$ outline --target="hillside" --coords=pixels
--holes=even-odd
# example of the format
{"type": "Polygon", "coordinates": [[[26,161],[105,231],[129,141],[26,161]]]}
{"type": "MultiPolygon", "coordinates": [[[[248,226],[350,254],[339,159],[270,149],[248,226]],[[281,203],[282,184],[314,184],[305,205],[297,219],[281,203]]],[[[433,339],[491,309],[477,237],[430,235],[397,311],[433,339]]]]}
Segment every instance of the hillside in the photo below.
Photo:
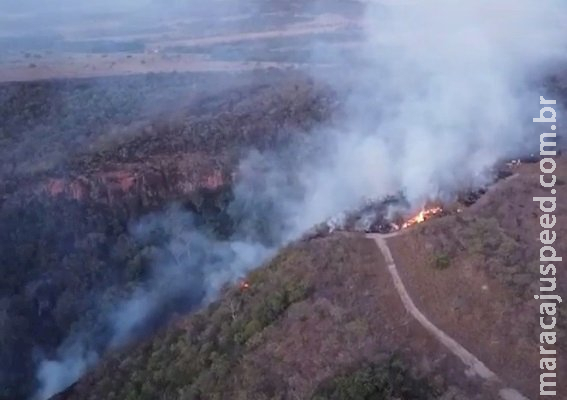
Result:
{"type": "MultiPolygon", "coordinates": [[[[564,18],[553,0],[527,0],[511,12],[502,12],[501,3],[473,1],[268,1],[102,0],[88,3],[25,1],[0,5],[0,380],[0,400],[533,400],[538,397],[540,367],[539,284],[540,218],[532,197],[546,194],[539,181],[539,135],[545,128],[557,131],[557,254],[567,254],[566,161],[561,131],[567,102],[567,76],[562,55],[567,47],[564,18]],[[540,97],[557,99],[555,122],[535,124],[540,97]]],[[[558,393],[567,392],[562,366],[565,361],[565,304],[558,305],[558,393]]],[[[567,273],[557,265],[557,294],[567,299],[567,273]]]]}
{"type": "MultiPolygon", "coordinates": [[[[28,169],[23,158],[6,174],[2,207],[3,305],[2,358],[12,371],[4,371],[4,399],[23,396],[31,391],[36,361],[32,348],[54,356],[70,332],[93,331],[90,345],[104,356],[95,368],[55,399],[341,399],[375,397],[397,399],[498,399],[497,388],[467,374],[460,361],[408,314],[394,289],[383,258],[375,243],[358,232],[316,235],[294,242],[245,278],[245,283],[225,286],[220,297],[201,310],[190,313],[201,300],[199,291],[168,299],[125,347],[105,351],[111,342],[105,314],[152,276],[155,260],[160,258],[171,231],[146,239],[132,235],[132,223],[174,201],[197,217],[195,224],[224,239],[239,229],[237,219],[226,209],[232,200],[237,160],[250,148],[277,149],[295,141],[309,145],[309,137],[296,134],[330,122],[342,112],[331,90],[297,74],[272,71],[273,75],[259,75],[246,85],[209,95],[196,94],[192,105],[144,115],[145,122],[123,122],[123,134],[108,138],[103,132],[86,135],[86,146],[40,169],[28,169]],[[205,135],[208,139],[200,142],[196,135],[205,135]],[[39,329],[49,334],[34,336],[39,329]]],[[[513,167],[517,176],[499,182],[462,213],[451,212],[389,240],[400,274],[420,311],[498,374],[503,381],[531,397],[537,395],[537,352],[537,309],[530,295],[537,283],[537,212],[529,200],[539,192],[537,163],[513,167]]],[[[28,123],[45,131],[63,133],[47,142],[55,148],[65,145],[66,135],[52,125],[62,111],[44,110],[28,123]]],[[[89,87],[87,83],[40,83],[35,85],[53,85],[70,97],[89,87]]],[[[4,87],[5,93],[27,94],[29,83],[4,87]]],[[[565,159],[559,157],[559,195],[564,193],[565,159]]],[[[7,113],[8,128],[19,124],[7,113]]],[[[5,150],[15,148],[8,135],[5,150]]],[[[566,218],[562,207],[558,208],[559,221],[566,218]]],[[[24,102],[34,109],[34,96],[24,102]]]]}
{"type": "MultiPolygon", "coordinates": [[[[110,358],[57,399],[153,399],[157,398],[202,399],[357,399],[361,398],[446,399],[481,399],[498,398],[493,389],[477,378],[468,377],[462,364],[406,312],[393,286],[382,256],[372,241],[359,234],[335,233],[327,237],[305,240],[288,247],[272,260],[246,278],[246,286],[227,287],[221,298],[203,310],[188,317],[179,316],[172,325],[150,340],[145,340],[110,358]]],[[[538,194],[539,173],[535,165],[524,165],[517,170],[518,176],[501,182],[478,202],[461,213],[432,220],[390,241],[401,276],[416,304],[434,323],[461,343],[504,380],[533,399],[539,391],[538,372],[537,308],[531,295],[538,287],[537,253],[540,246],[531,238],[537,235],[539,225],[536,208],[522,200],[538,194]],[[439,262],[440,257],[448,257],[448,266],[439,262]]],[[[565,179],[566,163],[561,158],[559,180],[565,179]]],[[[558,211],[559,222],[567,216],[562,206],[558,211]]],[[[566,281],[562,271],[557,280],[566,281]]]]}
{"type": "MultiPolygon", "coordinates": [[[[125,78],[111,78],[107,81],[51,81],[0,85],[2,129],[0,203],[1,310],[4,316],[0,333],[2,365],[6,368],[0,375],[3,388],[0,397],[10,399],[20,396],[34,386],[35,352],[51,355],[70,333],[92,323],[104,331],[105,322],[99,320],[110,306],[137,284],[149,278],[158,241],[144,242],[132,235],[132,228],[142,216],[165,209],[174,202],[197,217],[196,223],[225,236],[235,229],[225,209],[233,196],[232,187],[237,161],[253,148],[266,150],[276,148],[294,139],[296,132],[312,127],[327,119],[333,111],[332,94],[300,74],[275,72],[232,77],[209,75],[202,77],[184,75],[125,78]],[[137,93],[146,89],[151,96],[140,101],[137,93]],[[163,95],[180,105],[167,107],[163,95]],[[151,106],[152,101],[159,101],[159,107],[151,106]]],[[[96,346],[105,346],[106,336],[100,333],[96,346]]]]}
{"type": "Polygon", "coordinates": [[[328,390],[337,392],[329,398],[345,398],[340,393],[345,390],[355,393],[372,392],[368,385],[376,383],[376,394],[382,393],[391,397],[433,398],[438,389],[423,381],[423,368],[405,369],[417,360],[432,366],[442,384],[446,384],[444,375],[455,361],[406,317],[386,276],[377,251],[371,241],[360,238],[346,238],[341,235],[298,244],[285,250],[273,260],[247,277],[248,289],[228,288],[220,300],[189,318],[181,318],[171,327],[152,339],[111,358],[58,399],[99,398],[157,398],[212,399],[315,398],[328,390]],[[366,378],[356,378],[357,372],[366,378]],[[346,375],[344,383],[340,375],[346,375]]]}

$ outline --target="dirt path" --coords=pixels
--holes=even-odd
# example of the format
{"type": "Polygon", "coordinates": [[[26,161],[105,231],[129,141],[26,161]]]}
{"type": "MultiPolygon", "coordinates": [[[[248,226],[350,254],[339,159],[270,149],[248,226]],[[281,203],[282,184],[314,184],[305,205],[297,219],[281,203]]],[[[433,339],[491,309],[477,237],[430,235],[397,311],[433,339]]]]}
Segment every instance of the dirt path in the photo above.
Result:
{"type": "Polygon", "coordinates": [[[386,239],[392,237],[405,233],[407,231],[400,231],[390,234],[382,234],[370,233],[365,236],[374,240],[384,257],[396,289],[406,309],[419,323],[467,366],[466,374],[469,376],[478,376],[489,382],[497,385],[502,388],[499,391],[499,396],[504,400],[526,400],[528,399],[514,389],[503,387],[500,378],[477,358],[452,338],[436,326],[416,307],[402,281],[388,245],[386,239]]]}
{"type": "Polygon", "coordinates": [[[260,31],[242,32],[204,37],[188,38],[177,38],[166,40],[160,39],[148,42],[150,45],[169,46],[181,45],[188,46],[201,46],[219,44],[226,44],[265,39],[284,38],[335,32],[346,29],[350,26],[358,26],[357,22],[338,15],[328,14],[326,15],[320,15],[311,21],[302,23],[296,23],[280,29],[260,31]]]}

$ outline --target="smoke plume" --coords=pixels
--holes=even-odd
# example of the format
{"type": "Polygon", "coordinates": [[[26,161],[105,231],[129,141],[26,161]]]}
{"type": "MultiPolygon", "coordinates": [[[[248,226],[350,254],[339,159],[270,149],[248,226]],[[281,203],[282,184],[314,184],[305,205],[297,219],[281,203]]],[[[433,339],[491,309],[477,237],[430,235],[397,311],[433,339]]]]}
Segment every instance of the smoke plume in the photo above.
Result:
{"type": "MultiPolygon", "coordinates": [[[[537,148],[540,139],[530,131],[531,110],[543,94],[536,83],[564,58],[567,35],[565,21],[566,4],[558,0],[461,0],[386,1],[368,3],[363,25],[365,39],[355,60],[337,60],[341,68],[325,74],[331,86],[347,79],[351,89],[345,101],[349,117],[335,126],[311,133],[309,150],[292,148],[275,155],[255,153],[243,161],[230,211],[240,225],[230,239],[220,240],[195,228],[191,216],[175,208],[140,222],[133,233],[142,237],[157,226],[167,231],[170,239],[156,263],[151,280],[137,289],[108,316],[112,334],[102,350],[107,351],[130,340],[158,309],[180,303],[203,304],[214,298],[223,284],[233,281],[266,260],[285,244],[297,239],[314,225],[361,205],[367,200],[402,192],[411,205],[417,207],[429,198],[448,196],[463,185],[481,185],[491,179],[489,170],[496,162],[537,148]]],[[[71,383],[95,361],[90,350],[68,351],[68,345],[63,347],[59,359],[43,361],[37,374],[42,386],[37,398],[44,399],[71,383]]]]}

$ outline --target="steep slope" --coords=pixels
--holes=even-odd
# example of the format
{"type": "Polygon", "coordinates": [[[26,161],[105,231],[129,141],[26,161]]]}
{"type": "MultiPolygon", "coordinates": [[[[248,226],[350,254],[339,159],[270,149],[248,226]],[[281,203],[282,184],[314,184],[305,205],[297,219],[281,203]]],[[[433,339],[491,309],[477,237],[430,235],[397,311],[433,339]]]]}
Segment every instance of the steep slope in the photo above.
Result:
{"type": "Polygon", "coordinates": [[[38,357],[52,357],[65,338],[77,331],[94,328],[100,333],[94,346],[98,348],[108,341],[104,318],[105,311],[148,278],[156,243],[138,241],[130,232],[142,216],[161,209],[174,202],[195,215],[197,224],[221,236],[229,233],[232,225],[224,210],[231,197],[236,162],[253,148],[270,149],[294,139],[295,133],[303,132],[329,118],[333,109],[331,93],[300,74],[275,72],[242,76],[209,75],[199,77],[187,75],[131,77],[122,79],[13,83],[0,86],[1,109],[0,150],[0,283],[0,387],[0,399],[26,398],[34,388],[38,357]],[[138,98],[140,92],[149,95],[145,100],[138,98]]]}
{"type": "Polygon", "coordinates": [[[456,369],[458,362],[406,315],[389,280],[373,242],[360,237],[349,238],[337,235],[297,244],[283,251],[273,260],[250,275],[246,282],[249,287],[229,287],[219,300],[192,316],[183,318],[157,336],[112,356],[68,391],[54,398],[61,399],[153,399],[157,398],[190,399],[261,399],[354,398],[361,393],[386,396],[381,398],[436,398],[442,392],[470,391],[485,399],[482,388],[466,386],[466,377],[456,369]],[[341,393],[351,393],[346,398],[341,393]]]}
{"type": "MultiPolygon", "coordinates": [[[[481,399],[500,398],[494,386],[467,373],[465,366],[411,316],[405,311],[374,241],[359,235],[335,233],[330,236],[303,241],[284,250],[273,260],[254,272],[240,286],[227,287],[222,297],[200,312],[184,317],[155,337],[109,357],[105,362],[57,399],[137,398],[206,399],[301,399],[318,398],[357,399],[371,394],[387,398],[422,399],[430,398],[481,399]]],[[[541,193],[538,164],[518,166],[516,176],[500,182],[472,206],[460,213],[432,220],[401,235],[388,239],[402,280],[417,307],[436,325],[477,357],[507,384],[518,389],[530,398],[536,398],[539,391],[539,305],[532,299],[539,286],[538,251],[539,219],[536,205],[531,199],[541,193]]],[[[559,196],[566,194],[563,183],[567,164],[563,157],[558,162],[559,196]]],[[[557,274],[560,295],[564,296],[565,275],[563,270],[557,274]]],[[[566,218],[565,208],[561,205],[557,211],[559,222],[566,218]]],[[[565,250],[565,240],[559,238],[558,252],[565,250]]],[[[567,232],[559,226],[557,236],[562,238],[567,232]]],[[[564,322],[559,325],[560,337],[564,336],[564,322]]]]}

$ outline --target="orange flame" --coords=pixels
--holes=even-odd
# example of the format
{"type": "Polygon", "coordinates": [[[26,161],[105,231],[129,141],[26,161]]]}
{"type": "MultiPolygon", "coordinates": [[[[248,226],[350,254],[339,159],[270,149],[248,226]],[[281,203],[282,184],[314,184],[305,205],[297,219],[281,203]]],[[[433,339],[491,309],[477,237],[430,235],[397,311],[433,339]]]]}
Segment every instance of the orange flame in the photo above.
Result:
{"type": "Polygon", "coordinates": [[[431,217],[440,213],[443,211],[441,207],[433,207],[428,209],[422,209],[419,213],[402,224],[402,229],[407,228],[416,224],[422,223],[423,222],[431,217]]]}

